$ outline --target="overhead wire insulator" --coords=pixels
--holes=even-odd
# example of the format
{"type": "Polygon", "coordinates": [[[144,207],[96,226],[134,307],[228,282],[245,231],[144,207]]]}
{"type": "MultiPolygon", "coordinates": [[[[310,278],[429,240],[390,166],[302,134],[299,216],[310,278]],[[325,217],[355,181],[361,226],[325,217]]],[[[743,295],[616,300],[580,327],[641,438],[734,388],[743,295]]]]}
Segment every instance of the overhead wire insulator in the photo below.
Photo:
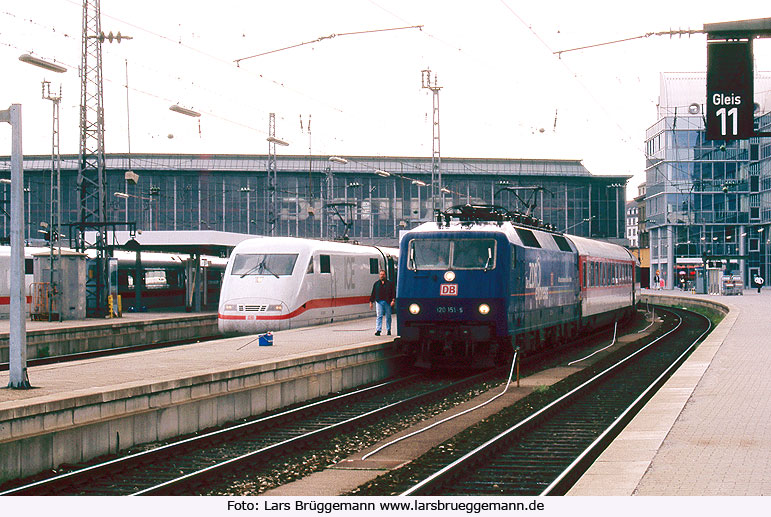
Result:
{"type": "Polygon", "coordinates": [[[124,39],[133,39],[133,37],[129,36],[122,35],[119,30],[115,36],[111,30],[107,35],[103,31],[96,37],[102,44],[106,40],[112,43],[114,39],[118,44],[124,39]]]}

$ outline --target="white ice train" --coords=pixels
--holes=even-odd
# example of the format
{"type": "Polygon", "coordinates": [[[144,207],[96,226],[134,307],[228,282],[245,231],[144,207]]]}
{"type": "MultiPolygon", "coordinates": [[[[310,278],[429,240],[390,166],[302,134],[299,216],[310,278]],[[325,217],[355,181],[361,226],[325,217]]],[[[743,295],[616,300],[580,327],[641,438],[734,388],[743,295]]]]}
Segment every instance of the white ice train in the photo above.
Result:
{"type": "MultiPolygon", "coordinates": [[[[10,269],[10,246],[0,246],[0,279],[0,319],[8,319],[10,311],[10,280],[11,276],[10,269]]],[[[29,293],[29,288],[33,281],[33,253],[37,253],[43,251],[48,248],[40,248],[24,247],[24,265],[25,273],[24,288],[26,293],[29,293]]],[[[26,298],[27,310],[31,301],[31,296],[27,294],[26,298]]]]}
{"type": "Polygon", "coordinates": [[[218,329],[224,334],[252,334],[327,323],[370,315],[368,302],[372,287],[382,268],[391,280],[395,280],[398,253],[397,249],[374,246],[285,237],[264,237],[243,241],[235,247],[229,258],[222,284],[218,314],[218,329]]]}

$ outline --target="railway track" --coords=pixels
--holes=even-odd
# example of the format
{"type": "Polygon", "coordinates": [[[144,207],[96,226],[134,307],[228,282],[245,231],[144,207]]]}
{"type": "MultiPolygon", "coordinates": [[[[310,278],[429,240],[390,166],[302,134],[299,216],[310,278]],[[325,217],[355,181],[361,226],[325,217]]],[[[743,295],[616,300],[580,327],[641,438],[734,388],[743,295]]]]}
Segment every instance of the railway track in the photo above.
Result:
{"type": "Polygon", "coordinates": [[[665,309],[677,320],[664,334],[518,423],[497,434],[451,463],[428,465],[422,472],[434,472],[404,491],[400,495],[563,495],[607,445],[686,358],[711,327],[705,316],[676,309],[665,309]]]}
{"type": "Polygon", "coordinates": [[[252,469],[290,451],[306,448],[335,433],[366,425],[387,415],[446,396],[450,393],[499,375],[498,371],[490,371],[455,381],[414,375],[336,396],[242,424],[103,463],[1,492],[0,495],[153,495],[188,494],[204,490],[224,474],[244,468],[252,469]]]}

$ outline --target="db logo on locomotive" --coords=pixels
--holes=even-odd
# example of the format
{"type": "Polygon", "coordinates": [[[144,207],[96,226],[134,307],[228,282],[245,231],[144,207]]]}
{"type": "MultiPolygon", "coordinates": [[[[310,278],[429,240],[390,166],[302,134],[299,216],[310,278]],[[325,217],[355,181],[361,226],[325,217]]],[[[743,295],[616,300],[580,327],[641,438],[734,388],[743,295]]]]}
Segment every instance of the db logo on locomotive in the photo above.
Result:
{"type": "Polygon", "coordinates": [[[458,296],[457,284],[440,284],[440,296],[458,296]]]}

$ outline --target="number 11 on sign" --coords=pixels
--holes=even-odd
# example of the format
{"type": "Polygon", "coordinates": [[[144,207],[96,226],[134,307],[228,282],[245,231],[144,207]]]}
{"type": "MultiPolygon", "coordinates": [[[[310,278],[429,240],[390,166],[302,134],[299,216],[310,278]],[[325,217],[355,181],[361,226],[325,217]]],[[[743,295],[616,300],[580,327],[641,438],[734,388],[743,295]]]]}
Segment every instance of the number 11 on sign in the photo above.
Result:
{"type": "Polygon", "coordinates": [[[727,135],[727,118],[732,118],[732,136],[736,136],[738,133],[738,108],[734,107],[727,111],[725,107],[719,109],[716,113],[717,117],[719,117],[721,125],[721,133],[723,136],[727,135]]]}

